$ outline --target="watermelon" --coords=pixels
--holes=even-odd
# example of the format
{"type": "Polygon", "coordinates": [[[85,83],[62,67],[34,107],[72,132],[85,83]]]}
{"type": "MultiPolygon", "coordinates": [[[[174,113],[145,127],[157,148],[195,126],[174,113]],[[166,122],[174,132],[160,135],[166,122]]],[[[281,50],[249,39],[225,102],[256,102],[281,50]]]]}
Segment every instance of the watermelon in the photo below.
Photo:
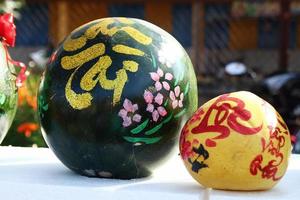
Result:
{"type": "Polygon", "coordinates": [[[74,30],[52,54],[47,65],[41,81],[38,97],[38,111],[44,137],[48,145],[66,166],[79,174],[94,177],[129,179],[150,176],[153,170],[167,159],[177,143],[180,130],[186,121],[196,109],[198,103],[196,77],[190,59],[181,45],[168,33],[156,26],[146,21],[130,18],[103,18],[84,25],[74,30]]]}

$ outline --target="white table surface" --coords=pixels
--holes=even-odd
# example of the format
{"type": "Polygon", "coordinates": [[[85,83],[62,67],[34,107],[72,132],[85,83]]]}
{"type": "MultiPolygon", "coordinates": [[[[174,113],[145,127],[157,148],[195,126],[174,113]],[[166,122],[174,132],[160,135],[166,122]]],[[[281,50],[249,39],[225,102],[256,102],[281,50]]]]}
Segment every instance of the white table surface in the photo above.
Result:
{"type": "Polygon", "coordinates": [[[255,192],[239,192],[212,190],[203,188],[191,178],[181,162],[179,156],[175,155],[167,163],[157,170],[155,174],[150,178],[130,180],[118,180],[108,179],[90,178],[78,175],[74,173],[65,167],[60,162],[49,149],[36,148],[0,147],[0,200],[66,200],[75,200],[79,199],[94,200],[114,199],[131,200],[157,200],[155,199],[180,200],[202,200],[215,199],[225,200],[229,199],[244,200],[256,199],[271,200],[283,199],[294,200],[300,200],[300,155],[292,155],[288,171],[279,184],[269,191],[255,192]]]}

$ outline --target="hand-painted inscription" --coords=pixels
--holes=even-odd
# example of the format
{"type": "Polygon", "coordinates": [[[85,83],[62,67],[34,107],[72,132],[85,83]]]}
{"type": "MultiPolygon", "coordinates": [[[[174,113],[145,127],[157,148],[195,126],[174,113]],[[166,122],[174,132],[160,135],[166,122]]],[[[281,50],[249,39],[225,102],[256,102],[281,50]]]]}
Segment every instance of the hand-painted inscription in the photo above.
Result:
{"type": "Polygon", "coordinates": [[[287,127],[286,126],[279,115],[277,113],[277,119],[279,123],[280,127],[276,127],[268,126],[269,132],[269,141],[267,142],[265,138],[261,138],[262,149],[261,153],[256,156],[252,161],[250,165],[250,173],[255,176],[256,175],[260,172],[263,179],[270,179],[274,181],[278,181],[284,175],[278,176],[278,170],[279,166],[283,163],[284,157],[282,150],[286,143],[284,135],[288,135],[287,127]],[[264,155],[265,155],[268,154],[274,158],[268,161],[269,162],[264,161],[264,155]]]}
{"type": "MultiPolygon", "coordinates": [[[[74,53],[74,55],[64,56],[61,60],[61,65],[64,70],[74,70],[66,83],[65,90],[66,99],[73,108],[79,110],[84,109],[90,106],[93,98],[91,92],[95,88],[98,83],[104,90],[112,90],[113,92],[112,105],[119,103],[122,95],[123,89],[128,79],[127,72],[137,72],[139,67],[138,63],[132,60],[123,60],[121,69],[117,70],[115,79],[112,80],[107,77],[107,71],[113,64],[113,60],[106,52],[107,47],[104,43],[100,42],[89,47],[85,48],[88,41],[93,39],[100,34],[105,36],[112,37],[119,32],[124,32],[137,43],[144,45],[148,45],[152,43],[152,39],[143,33],[131,26],[135,22],[125,18],[117,18],[113,19],[108,19],[102,20],[97,23],[90,26],[80,37],[76,38],[68,37],[63,46],[63,49],[68,52],[77,52],[81,50],[79,53],[74,53]],[[83,76],[80,81],[80,87],[84,92],[79,94],[72,89],[72,81],[79,68],[93,59],[97,59],[97,61],[83,76]]],[[[139,49],[122,44],[117,44],[112,46],[112,51],[117,52],[115,53],[144,57],[145,53],[139,49]]]]}
{"type": "Polygon", "coordinates": [[[194,128],[190,131],[194,134],[200,134],[210,132],[219,133],[219,135],[211,139],[207,139],[205,143],[207,147],[214,147],[217,145],[215,140],[223,139],[227,138],[230,134],[230,128],[240,134],[245,135],[252,135],[258,133],[262,128],[262,124],[256,127],[248,127],[242,124],[239,120],[246,121],[251,120],[251,112],[245,109],[245,103],[241,99],[234,97],[230,97],[229,94],[226,94],[221,96],[209,107],[200,123],[194,128]],[[211,116],[215,116],[213,122],[214,123],[209,123],[209,119],[211,116]]]}

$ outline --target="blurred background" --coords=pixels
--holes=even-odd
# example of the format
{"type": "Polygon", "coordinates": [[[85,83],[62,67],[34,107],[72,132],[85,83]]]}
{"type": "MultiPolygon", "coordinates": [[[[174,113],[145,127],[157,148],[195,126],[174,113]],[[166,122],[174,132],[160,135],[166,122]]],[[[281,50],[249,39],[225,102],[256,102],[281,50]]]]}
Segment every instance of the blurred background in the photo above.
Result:
{"type": "MultiPolygon", "coordinates": [[[[75,28],[94,19],[115,16],[131,17],[143,19],[151,22],[166,30],[176,38],[188,52],[193,62],[198,81],[200,102],[199,106],[207,100],[225,92],[240,90],[250,90],[265,96],[281,113],[285,117],[288,124],[293,133],[293,140],[296,141],[299,126],[300,106],[300,85],[299,78],[293,79],[300,69],[300,1],[294,0],[176,0],[41,0],[23,0],[19,1],[5,0],[0,0],[0,11],[15,11],[17,32],[16,47],[9,49],[11,56],[16,60],[24,62],[29,66],[29,75],[25,85],[19,91],[19,108],[13,124],[2,145],[29,146],[45,146],[39,128],[36,115],[36,93],[40,77],[48,57],[56,46],[75,28]],[[270,78],[284,75],[286,81],[291,79],[294,80],[284,92],[295,95],[288,99],[296,98],[293,105],[285,99],[281,102],[276,101],[282,97],[282,91],[274,91],[281,89],[281,84],[274,89],[270,89],[266,82],[270,78]],[[291,92],[291,88],[296,90],[291,92]]],[[[267,83],[272,86],[281,81],[282,77],[267,83]]]]}

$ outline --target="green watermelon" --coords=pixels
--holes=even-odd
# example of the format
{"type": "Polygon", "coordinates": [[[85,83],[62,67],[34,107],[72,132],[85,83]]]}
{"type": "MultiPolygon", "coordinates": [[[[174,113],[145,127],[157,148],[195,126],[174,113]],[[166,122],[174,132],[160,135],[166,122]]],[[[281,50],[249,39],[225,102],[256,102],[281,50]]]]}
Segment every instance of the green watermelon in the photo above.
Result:
{"type": "Polygon", "coordinates": [[[8,62],[7,57],[8,56],[6,50],[1,42],[0,43],[0,143],[1,143],[8,131],[11,125],[15,115],[17,107],[17,90],[15,82],[16,81],[15,70],[13,65],[8,62]]]}
{"type": "Polygon", "coordinates": [[[90,22],[74,30],[61,44],[52,55],[47,65],[41,81],[38,97],[38,109],[44,138],[49,146],[60,160],[70,169],[82,175],[97,177],[128,179],[149,176],[156,167],[166,160],[178,142],[178,137],[181,127],[197,108],[198,101],[196,79],[192,64],[187,54],[181,45],[169,34],[155,25],[142,20],[127,18],[105,18],[90,22]]]}

